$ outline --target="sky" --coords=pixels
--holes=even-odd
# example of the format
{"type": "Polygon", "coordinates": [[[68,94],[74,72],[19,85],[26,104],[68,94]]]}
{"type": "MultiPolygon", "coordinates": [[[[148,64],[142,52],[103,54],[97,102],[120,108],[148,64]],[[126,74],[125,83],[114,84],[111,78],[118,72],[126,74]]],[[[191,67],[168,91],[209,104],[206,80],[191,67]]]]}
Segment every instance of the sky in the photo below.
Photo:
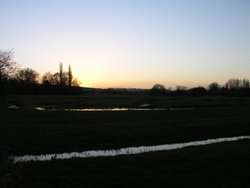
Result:
{"type": "Polygon", "coordinates": [[[79,79],[83,87],[99,87],[103,88],[112,87],[143,88],[150,88],[157,83],[163,84],[167,88],[181,85],[189,87],[202,86],[206,87],[210,83],[215,81],[222,85],[230,78],[245,78],[250,79],[250,0],[244,0],[108,0],[0,0],[1,15],[0,20],[0,49],[4,50],[15,49],[15,59],[23,68],[28,67],[33,69],[42,74],[49,71],[53,73],[59,71],[59,63],[63,62],[65,72],[70,64],[72,69],[73,75],[79,79]]]}

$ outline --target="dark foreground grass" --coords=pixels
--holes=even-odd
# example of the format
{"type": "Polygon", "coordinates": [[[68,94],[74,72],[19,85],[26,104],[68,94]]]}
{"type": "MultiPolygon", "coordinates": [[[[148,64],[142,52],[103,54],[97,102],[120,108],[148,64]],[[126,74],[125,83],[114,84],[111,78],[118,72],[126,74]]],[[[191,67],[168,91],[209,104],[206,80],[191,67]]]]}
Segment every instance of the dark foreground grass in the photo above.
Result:
{"type": "Polygon", "coordinates": [[[31,96],[23,95],[12,95],[3,97],[7,104],[13,104],[21,107],[25,109],[28,109],[39,106],[52,106],[66,108],[101,108],[124,107],[138,107],[143,104],[148,104],[152,107],[162,107],[166,108],[173,107],[226,107],[230,106],[233,107],[242,106],[246,106],[250,107],[250,97],[234,97],[212,96],[190,97],[168,97],[164,96],[142,95],[108,95],[100,94],[98,95],[57,95],[46,95],[29,95],[31,96]]]}
{"type": "Polygon", "coordinates": [[[62,160],[46,162],[36,162],[22,163],[19,172],[23,176],[18,180],[20,187],[111,187],[195,187],[200,188],[215,187],[226,188],[231,187],[240,188],[246,188],[250,186],[250,165],[249,161],[250,157],[250,149],[249,151],[250,140],[237,141],[239,142],[217,144],[206,146],[188,148],[179,150],[150,153],[138,155],[125,156],[101,158],[83,159],[62,160]]]}
{"type": "MultiPolygon", "coordinates": [[[[23,108],[19,110],[5,110],[0,112],[0,145],[8,148],[9,153],[14,155],[56,153],[102,149],[109,149],[134,146],[174,143],[191,141],[222,137],[227,137],[243,135],[250,135],[250,98],[194,97],[181,98],[141,96],[105,96],[60,96],[6,96],[7,104],[16,104],[23,108]],[[53,112],[32,110],[33,107],[38,106],[81,107],[136,107],[144,103],[150,103],[152,107],[195,107],[195,110],[165,111],[136,111],[114,112],[69,112],[61,111],[53,112]]],[[[16,164],[11,177],[13,178],[12,185],[22,187],[250,187],[250,149],[250,141],[244,140],[236,142],[216,144],[207,146],[195,147],[172,151],[168,151],[127,156],[85,159],[78,159],[44,162],[33,162],[16,164]]],[[[9,171],[4,169],[4,176],[9,178],[9,171]]]]}
{"type": "Polygon", "coordinates": [[[162,144],[182,142],[230,136],[246,135],[250,135],[250,122],[249,109],[244,107],[233,108],[229,108],[200,109],[188,111],[152,111],[118,112],[44,112],[28,110],[26,111],[6,111],[1,113],[0,138],[0,143],[10,148],[10,152],[15,155],[32,154],[55,153],[90,150],[95,149],[109,149],[133,146],[162,144]]]}

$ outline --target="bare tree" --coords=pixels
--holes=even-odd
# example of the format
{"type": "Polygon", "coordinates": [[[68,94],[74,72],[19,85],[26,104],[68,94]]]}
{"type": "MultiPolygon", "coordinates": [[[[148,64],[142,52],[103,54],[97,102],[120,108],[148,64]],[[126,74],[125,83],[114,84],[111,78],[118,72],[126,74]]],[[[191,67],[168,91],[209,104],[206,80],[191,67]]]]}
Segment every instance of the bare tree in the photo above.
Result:
{"type": "Polygon", "coordinates": [[[60,74],[58,72],[53,74],[53,78],[51,84],[54,85],[59,85],[60,83],[60,74]]]}
{"type": "Polygon", "coordinates": [[[42,77],[41,82],[44,84],[52,84],[53,76],[50,72],[46,72],[42,77]]]}
{"type": "Polygon", "coordinates": [[[80,80],[79,82],[77,78],[74,78],[72,82],[72,86],[74,86],[79,87],[81,83],[80,80]]]}
{"type": "Polygon", "coordinates": [[[225,85],[226,88],[233,89],[248,88],[250,87],[250,85],[249,80],[245,78],[241,80],[242,79],[237,79],[231,78],[233,79],[229,79],[225,85]]]}
{"type": "Polygon", "coordinates": [[[250,87],[250,83],[248,79],[245,78],[242,80],[243,88],[249,88],[250,87]]]}
{"type": "Polygon", "coordinates": [[[38,78],[39,74],[34,70],[30,68],[26,68],[24,69],[18,70],[18,71],[15,75],[15,79],[20,82],[31,83],[36,83],[38,82],[38,78]]]}
{"type": "Polygon", "coordinates": [[[165,87],[163,87],[165,86],[160,84],[156,84],[152,87],[151,92],[154,94],[164,94],[166,91],[165,87]]]}
{"type": "Polygon", "coordinates": [[[60,62],[59,67],[59,73],[60,85],[63,85],[63,66],[62,62],[60,62]]]}
{"type": "Polygon", "coordinates": [[[0,50],[0,83],[5,80],[8,80],[13,74],[16,70],[17,68],[17,64],[14,60],[14,51],[12,50],[0,50]]]}
{"type": "Polygon", "coordinates": [[[42,77],[42,83],[46,84],[47,82],[47,84],[56,85],[67,85],[69,84],[68,73],[66,72],[62,72],[61,74],[57,72],[53,74],[49,73],[51,72],[46,72],[42,77]]]}
{"type": "Polygon", "coordinates": [[[225,85],[226,88],[233,89],[239,89],[241,87],[242,83],[242,81],[238,79],[230,78],[232,79],[229,79],[225,85]]]}
{"type": "Polygon", "coordinates": [[[187,88],[186,86],[177,85],[176,88],[176,90],[180,91],[184,91],[188,89],[187,88]]]}
{"type": "Polygon", "coordinates": [[[216,82],[214,82],[208,85],[208,90],[211,91],[218,91],[220,89],[220,85],[216,82]]]}
{"type": "Polygon", "coordinates": [[[69,64],[68,77],[68,85],[71,86],[72,84],[73,75],[72,74],[71,66],[69,64]]]}

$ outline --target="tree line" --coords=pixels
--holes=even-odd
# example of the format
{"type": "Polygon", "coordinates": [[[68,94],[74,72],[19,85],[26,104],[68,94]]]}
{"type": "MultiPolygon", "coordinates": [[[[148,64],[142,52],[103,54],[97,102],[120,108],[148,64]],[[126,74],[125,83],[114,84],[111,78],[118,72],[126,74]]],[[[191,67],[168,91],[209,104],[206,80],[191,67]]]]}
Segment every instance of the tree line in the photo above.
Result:
{"type": "Polygon", "coordinates": [[[209,95],[242,96],[250,96],[250,84],[249,80],[245,78],[243,79],[232,78],[228,80],[225,84],[221,86],[216,82],[209,84],[207,88],[201,87],[201,86],[188,89],[184,86],[176,86],[175,91],[170,88],[166,89],[164,85],[160,84],[155,84],[152,88],[148,90],[144,89],[115,89],[111,88],[107,89],[81,88],[79,86],[79,81],[73,76],[71,67],[69,64],[67,72],[63,70],[63,65],[61,62],[59,65],[59,71],[54,73],[48,72],[41,76],[34,70],[30,68],[21,68],[14,60],[14,50],[0,50],[0,94],[70,94],[93,93],[116,94],[143,94],[166,95],[173,96],[190,95],[192,96],[209,95]]]}
{"type": "Polygon", "coordinates": [[[42,76],[41,83],[48,85],[56,85],[73,86],[79,86],[80,84],[80,82],[76,79],[78,78],[73,78],[72,69],[71,71],[71,66],[69,65],[67,73],[66,71],[63,71],[63,65],[61,62],[59,65],[59,72],[54,73],[52,74],[51,72],[47,72],[42,76]]]}
{"type": "Polygon", "coordinates": [[[0,50],[0,82],[2,82],[12,80],[16,80],[17,82],[32,83],[38,83],[56,85],[79,86],[79,82],[77,78],[73,78],[72,69],[71,71],[71,67],[69,64],[68,71],[63,71],[63,65],[61,62],[59,65],[59,72],[54,73],[48,72],[46,72],[40,79],[40,74],[35,71],[34,69],[28,68],[20,68],[20,67],[14,60],[14,54],[13,50],[6,51],[0,50]]]}
{"type": "Polygon", "coordinates": [[[176,86],[176,87],[175,91],[170,88],[166,89],[164,85],[160,84],[156,84],[152,87],[150,91],[152,94],[161,95],[176,95],[174,96],[189,95],[195,96],[202,95],[215,95],[236,96],[250,96],[250,84],[249,80],[245,78],[241,79],[235,78],[231,78],[222,86],[217,83],[218,82],[213,82],[206,88],[200,86],[188,89],[184,86],[176,86]]]}
{"type": "Polygon", "coordinates": [[[12,93],[23,94],[31,94],[35,93],[40,94],[48,92],[48,94],[54,93],[56,94],[63,93],[67,93],[71,90],[76,90],[72,87],[79,87],[80,83],[77,78],[73,76],[72,72],[71,65],[68,66],[68,71],[63,71],[63,65],[61,62],[59,65],[59,71],[54,73],[48,72],[40,76],[38,72],[31,68],[20,68],[17,62],[14,61],[14,50],[0,50],[0,85],[1,93],[5,93],[8,94],[12,93]]]}

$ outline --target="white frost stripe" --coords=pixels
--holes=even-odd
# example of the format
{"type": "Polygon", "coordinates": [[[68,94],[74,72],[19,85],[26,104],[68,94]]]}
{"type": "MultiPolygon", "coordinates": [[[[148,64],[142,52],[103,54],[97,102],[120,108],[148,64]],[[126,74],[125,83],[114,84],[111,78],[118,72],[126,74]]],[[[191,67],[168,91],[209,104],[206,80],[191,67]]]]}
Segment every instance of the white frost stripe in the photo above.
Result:
{"type": "Polygon", "coordinates": [[[46,161],[58,159],[82,158],[99,157],[117,156],[121,155],[142,154],[140,153],[152,152],[161,151],[174,150],[192,146],[196,146],[207,145],[216,143],[227,142],[235,141],[245,139],[250,139],[250,136],[237,136],[235,137],[228,137],[222,138],[210,139],[199,141],[194,141],[183,143],[168,144],[152,146],[147,146],[131,147],[123,148],[115,150],[116,149],[110,150],[92,150],[81,152],[62,153],[56,154],[33,155],[15,156],[11,156],[15,163],[16,162],[40,161],[46,161]]]}

